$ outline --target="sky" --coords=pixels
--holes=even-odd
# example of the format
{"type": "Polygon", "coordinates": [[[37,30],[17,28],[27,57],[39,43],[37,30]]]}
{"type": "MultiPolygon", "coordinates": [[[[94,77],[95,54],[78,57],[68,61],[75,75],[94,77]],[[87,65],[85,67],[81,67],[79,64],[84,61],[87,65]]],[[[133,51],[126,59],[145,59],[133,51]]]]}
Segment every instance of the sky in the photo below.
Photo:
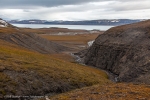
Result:
{"type": "Polygon", "coordinates": [[[150,8],[149,3],[150,5],[150,0],[0,0],[0,18],[2,18],[6,20],[11,20],[15,19],[22,20],[32,19],[51,20],[68,20],[72,21],[83,20],[88,20],[107,19],[150,19],[150,8]]]}

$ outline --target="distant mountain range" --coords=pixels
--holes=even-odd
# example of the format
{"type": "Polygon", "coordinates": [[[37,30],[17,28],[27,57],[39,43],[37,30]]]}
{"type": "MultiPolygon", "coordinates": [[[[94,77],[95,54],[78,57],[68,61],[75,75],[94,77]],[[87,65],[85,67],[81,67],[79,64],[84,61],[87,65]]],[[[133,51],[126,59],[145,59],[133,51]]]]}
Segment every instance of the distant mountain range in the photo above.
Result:
{"type": "Polygon", "coordinates": [[[121,25],[134,23],[139,22],[144,20],[146,19],[133,19],[135,20],[131,19],[109,19],[95,20],[91,20],[77,21],[65,21],[61,20],[57,21],[53,21],[41,20],[34,19],[32,20],[12,20],[8,21],[9,23],[16,24],[49,24],[64,25],[121,25]]]}

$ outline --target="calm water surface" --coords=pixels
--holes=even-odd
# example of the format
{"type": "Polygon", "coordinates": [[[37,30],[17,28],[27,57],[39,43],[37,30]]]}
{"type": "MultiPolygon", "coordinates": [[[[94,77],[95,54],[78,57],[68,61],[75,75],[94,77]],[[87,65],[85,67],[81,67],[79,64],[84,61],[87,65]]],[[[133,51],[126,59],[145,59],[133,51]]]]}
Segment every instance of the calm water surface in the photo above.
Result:
{"type": "Polygon", "coordinates": [[[12,24],[15,26],[20,27],[33,28],[46,28],[57,27],[62,28],[75,29],[80,29],[91,30],[95,29],[104,31],[109,29],[110,28],[115,26],[110,26],[96,25],[53,25],[39,24],[12,24]]]}

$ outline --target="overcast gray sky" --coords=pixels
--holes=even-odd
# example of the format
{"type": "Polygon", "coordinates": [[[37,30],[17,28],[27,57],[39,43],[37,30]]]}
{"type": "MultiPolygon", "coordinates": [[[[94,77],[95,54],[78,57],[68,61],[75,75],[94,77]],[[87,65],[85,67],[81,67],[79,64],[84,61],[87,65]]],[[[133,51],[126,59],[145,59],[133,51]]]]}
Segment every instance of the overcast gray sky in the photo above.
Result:
{"type": "Polygon", "coordinates": [[[85,20],[104,19],[150,19],[150,8],[149,3],[150,5],[150,0],[0,0],[0,18],[7,19],[34,19],[53,20],[85,20]]]}

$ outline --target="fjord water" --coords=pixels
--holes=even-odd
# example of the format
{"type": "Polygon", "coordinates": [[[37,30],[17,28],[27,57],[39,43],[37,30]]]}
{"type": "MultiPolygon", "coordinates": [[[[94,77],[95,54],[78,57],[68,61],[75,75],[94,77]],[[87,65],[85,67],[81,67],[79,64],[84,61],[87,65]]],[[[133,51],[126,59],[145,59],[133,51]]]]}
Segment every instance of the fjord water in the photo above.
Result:
{"type": "Polygon", "coordinates": [[[97,29],[95,30],[100,30],[104,31],[109,29],[110,28],[115,26],[109,26],[111,25],[108,26],[104,25],[106,26],[102,25],[54,25],[40,24],[12,24],[15,26],[20,27],[33,28],[48,28],[55,27],[62,28],[75,29],[81,29],[90,30],[97,29]]]}

